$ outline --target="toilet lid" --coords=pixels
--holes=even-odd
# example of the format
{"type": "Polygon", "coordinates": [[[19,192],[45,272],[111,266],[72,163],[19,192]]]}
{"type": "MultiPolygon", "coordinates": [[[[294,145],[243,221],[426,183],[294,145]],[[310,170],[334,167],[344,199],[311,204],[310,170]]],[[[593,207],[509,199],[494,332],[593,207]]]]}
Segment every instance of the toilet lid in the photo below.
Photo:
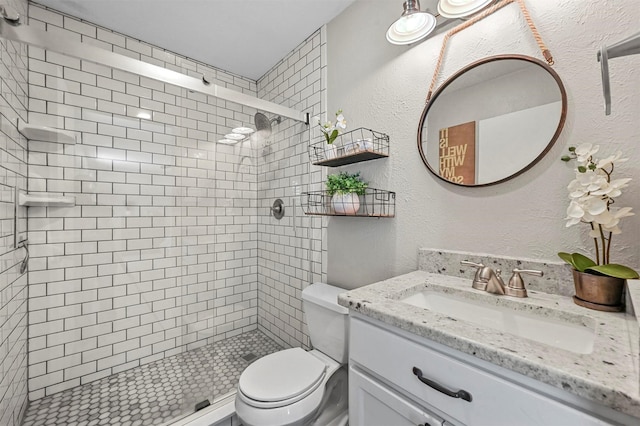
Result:
{"type": "Polygon", "coordinates": [[[291,399],[317,386],[318,382],[322,380],[327,365],[301,348],[291,348],[271,354],[259,359],[246,368],[239,378],[239,389],[248,397],[256,401],[273,402],[291,399]]]}

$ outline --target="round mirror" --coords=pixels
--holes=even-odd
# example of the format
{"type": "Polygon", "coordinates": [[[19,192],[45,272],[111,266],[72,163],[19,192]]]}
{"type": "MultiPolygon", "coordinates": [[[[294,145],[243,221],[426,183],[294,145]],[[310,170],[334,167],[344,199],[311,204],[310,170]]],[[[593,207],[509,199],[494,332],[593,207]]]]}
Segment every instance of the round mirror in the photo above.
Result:
{"type": "Polygon", "coordinates": [[[484,186],[503,182],[518,175],[533,166],[549,150],[560,134],[566,115],[566,92],[557,73],[545,63],[535,58],[517,55],[504,55],[486,58],[469,65],[455,74],[436,90],[423,112],[418,129],[418,148],[423,161],[429,170],[440,179],[462,186],[484,186]]]}

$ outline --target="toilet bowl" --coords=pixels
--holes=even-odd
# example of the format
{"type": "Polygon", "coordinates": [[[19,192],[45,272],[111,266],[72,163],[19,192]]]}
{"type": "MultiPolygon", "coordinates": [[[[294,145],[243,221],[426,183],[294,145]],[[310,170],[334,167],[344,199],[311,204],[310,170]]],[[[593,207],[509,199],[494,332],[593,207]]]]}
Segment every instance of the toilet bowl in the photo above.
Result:
{"type": "Polygon", "coordinates": [[[304,425],[343,426],[347,424],[348,394],[348,375],[345,365],[347,360],[348,324],[347,320],[348,310],[337,304],[337,295],[345,290],[317,282],[303,291],[303,309],[307,318],[311,340],[315,346],[315,350],[307,351],[300,348],[287,349],[266,356],[256,361],[244,370],[239,380],[235,403],[237,415],[244,426],[300,426],[304,425]]]}

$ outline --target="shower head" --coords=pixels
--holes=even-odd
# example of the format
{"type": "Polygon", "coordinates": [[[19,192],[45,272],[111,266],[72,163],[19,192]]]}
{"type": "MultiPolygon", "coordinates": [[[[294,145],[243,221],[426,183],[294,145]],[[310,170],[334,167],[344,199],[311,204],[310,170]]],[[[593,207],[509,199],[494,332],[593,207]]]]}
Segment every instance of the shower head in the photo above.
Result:
{"type": "Polygon", "coordinates": [[[275,118],[270,119],[265,115],[259,112],[255,114],[254,120],[257,132],[265,138],[269,137],[272,132],[272,123],[280,124],[282,120],[281,116],[273,117],[275,118]]]}

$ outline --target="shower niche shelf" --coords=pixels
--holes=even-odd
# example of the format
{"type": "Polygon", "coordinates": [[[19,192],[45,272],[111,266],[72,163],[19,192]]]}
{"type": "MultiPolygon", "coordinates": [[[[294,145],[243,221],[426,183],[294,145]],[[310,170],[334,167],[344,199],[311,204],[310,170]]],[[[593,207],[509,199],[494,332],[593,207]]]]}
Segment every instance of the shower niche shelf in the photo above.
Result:
{"type": "Polygon", "coordinates": [[[352,131],[344,133],[338,136],[331,145],[328,145],[324,137],[319,138],[309,146],[309,156],[312,164],[329,167],[335,167],[387,157],[389,156],[389,136],[383,133],[364,128],[359,128],[352,131]]]}
{"type": "Polygon", "coordinates": [[[20,119],[18,119],[18,131],[29,140],[37,141],[50,142],[65,144],[76,144],[76,135],[72,132],[50,127],[32,124],[27,123],[20,119]]]}
{"type": "Polygon", "coordinates": [[[306,215],[335,216],[364,217],[390,218],[395,216],[395,206],[396,196],[395,192],[372,188],[367,188],[364,195],[359,196],[359,207],[355,214],[337,213],[332,204],[332,196],[328,194],[326,190],[306,192],[302,194],[302,209],[306,215]]]}
{"type": "Polygon", "coordinates": [[[18,196],[18,203],[20,206],[35,207],[71,207],[75,206],[75,197],[71,196],[64,196],[55,194],[43,193],[39,193],[29,194],[22,192],[18,196]]]}

